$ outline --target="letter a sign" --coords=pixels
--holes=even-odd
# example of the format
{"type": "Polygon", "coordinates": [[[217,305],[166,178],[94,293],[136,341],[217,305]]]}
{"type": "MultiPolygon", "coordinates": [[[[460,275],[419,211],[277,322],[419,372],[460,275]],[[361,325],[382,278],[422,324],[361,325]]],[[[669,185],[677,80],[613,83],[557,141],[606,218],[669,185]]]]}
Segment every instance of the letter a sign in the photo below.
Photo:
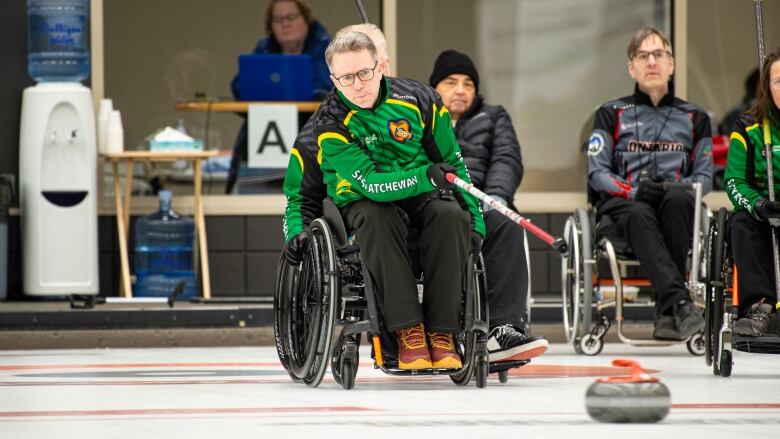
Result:
{"type": "Polygon", "coordinates": [[[298,114],[296,105],[278,105],[250,104],[248,114],[248,167],[253,168],[286,168],[288,164],[291,150],[298,131],[298,114]]]}

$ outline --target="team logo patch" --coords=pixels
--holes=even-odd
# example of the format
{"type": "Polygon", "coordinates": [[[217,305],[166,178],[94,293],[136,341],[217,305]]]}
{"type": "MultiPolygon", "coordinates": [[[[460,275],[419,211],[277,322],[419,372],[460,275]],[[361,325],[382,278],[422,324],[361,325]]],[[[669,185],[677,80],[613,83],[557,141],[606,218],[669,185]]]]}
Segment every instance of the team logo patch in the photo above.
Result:
{"type": "Polygon", "coordinates": [[[408,140],[412,140],[412,135],[409,121],[405,119],[400,119],[396,120],[388,120],[388,129],[392,138],[400,143],[404,143],[408,140]]]}
{"type": "Polygon", "coordinates": [[[589,139],[588,144],[588,155],[593,156],[598,155],[602,150],[605,144],[605,140],[603,136],[599,133],[593,133],[589,139]]]}

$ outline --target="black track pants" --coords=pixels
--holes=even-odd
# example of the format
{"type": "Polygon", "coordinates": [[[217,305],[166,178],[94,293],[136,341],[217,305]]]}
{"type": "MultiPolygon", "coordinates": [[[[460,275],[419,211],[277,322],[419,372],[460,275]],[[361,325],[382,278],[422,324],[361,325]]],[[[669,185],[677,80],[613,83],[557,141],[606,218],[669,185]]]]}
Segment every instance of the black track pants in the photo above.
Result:
{"type": "Polygon", "coordinates": [[[616,222],[618,232],[627,239],[656,292],[656,316],[670,312],[673,304],[679,301],[690,297],[684,283],[687,255],[691,245],[694,208],[694,198],[684,190],[667,190],[657,210],[647,203],[619,198],[612,198],[604,202],[599,209],[599,216],[608,215],[616,222]]]}
{"type": "Polygon", "coordinates": [[[492,209],[484,214],[487,233],[482,248],[482,253],[487,274],[489,313],[491,328],[504,324],[511,324],[519,328],[525,328],[527,321],[527,299],[528,277],[526,257],[524,246],[524,229],[497,211],[492,209]]]}
{"type": "Polygon", "coordinates": [[[728,227],[730,242],[730,248],[737,267],[739,296],[739,316],[744,317],[752,304],[756,303],[763,299],[774,306],[776,299],[774,282],[773,253],[770,227],[768,222],[756,220],[749,212],[743,210],[732,215],[729,220],[728,227]]]}
{"type": "Polygon", "coordinates": [[[453,200],[434,199],[429,201],[419,198],[395,204],[362,200],[346,206],[342,211],[349,229],[353,230],[364,261],[375,284],[383,317],[388,331],[395,331],[423,322],[428,330],[439,332],[454,333],[460,330],[460,311],[463,288],[463,275],[467,260],[470,244],[469,230],[470,216],[453,200]],[[406,221],[407,216],[411,226],[419,231],[418,241],[420,264],[424,274],[424,300],[420,305],[407,244],[408,231],[406,221]]]}

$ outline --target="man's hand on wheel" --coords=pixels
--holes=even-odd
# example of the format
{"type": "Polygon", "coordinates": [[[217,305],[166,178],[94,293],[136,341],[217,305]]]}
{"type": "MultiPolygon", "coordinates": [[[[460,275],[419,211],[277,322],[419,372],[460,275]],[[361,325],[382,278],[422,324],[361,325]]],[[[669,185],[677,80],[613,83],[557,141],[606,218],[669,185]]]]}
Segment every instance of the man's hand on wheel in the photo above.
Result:
{"type": "Polygon", "coordinates": [[[283,251],[285,259],[290,266],[299,266],[303,258],[303,256],[308,246],[309,238],[307,232],[304,231],[296,235],[288,241],[285,244],[283,251]]]}

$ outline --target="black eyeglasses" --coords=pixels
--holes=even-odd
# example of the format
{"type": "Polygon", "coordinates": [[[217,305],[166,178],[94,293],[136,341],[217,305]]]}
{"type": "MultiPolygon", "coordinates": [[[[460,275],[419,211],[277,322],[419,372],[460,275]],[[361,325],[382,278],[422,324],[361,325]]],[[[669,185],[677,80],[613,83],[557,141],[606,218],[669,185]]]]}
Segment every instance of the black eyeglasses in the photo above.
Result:
{"type": "Polygon", "coordinates": [[[374,73],[376,68],[378,64],[378,59],[372,68],[368,69],[364,69],[356,73],[352,74],[348,74],[337,77],[335,75],[331,74],[332,77],[338,81],[340,85],[344,87],[348,87],[354,84],[356,78],[360,79],[362,83],[363,82],[369,81],[374,78],[374,73]]]}
{"type": "Polygon", "coordinates": [[[660,49],[653,51],[649,52],[643,51],[638,51],[634,54],[633,58],[643,63],[648,62],[650,54],[657,60],[662,60],[671,55],[669,51],[660,49]]]}
{"type": "Polygon", "coordinates": [[[271,21],[275,24],[280,24],[286,21],[291,22],[299,18],[302,15],[299,13],[290,13],[286,15],[277,16],[273,16],[271,21]]]}

